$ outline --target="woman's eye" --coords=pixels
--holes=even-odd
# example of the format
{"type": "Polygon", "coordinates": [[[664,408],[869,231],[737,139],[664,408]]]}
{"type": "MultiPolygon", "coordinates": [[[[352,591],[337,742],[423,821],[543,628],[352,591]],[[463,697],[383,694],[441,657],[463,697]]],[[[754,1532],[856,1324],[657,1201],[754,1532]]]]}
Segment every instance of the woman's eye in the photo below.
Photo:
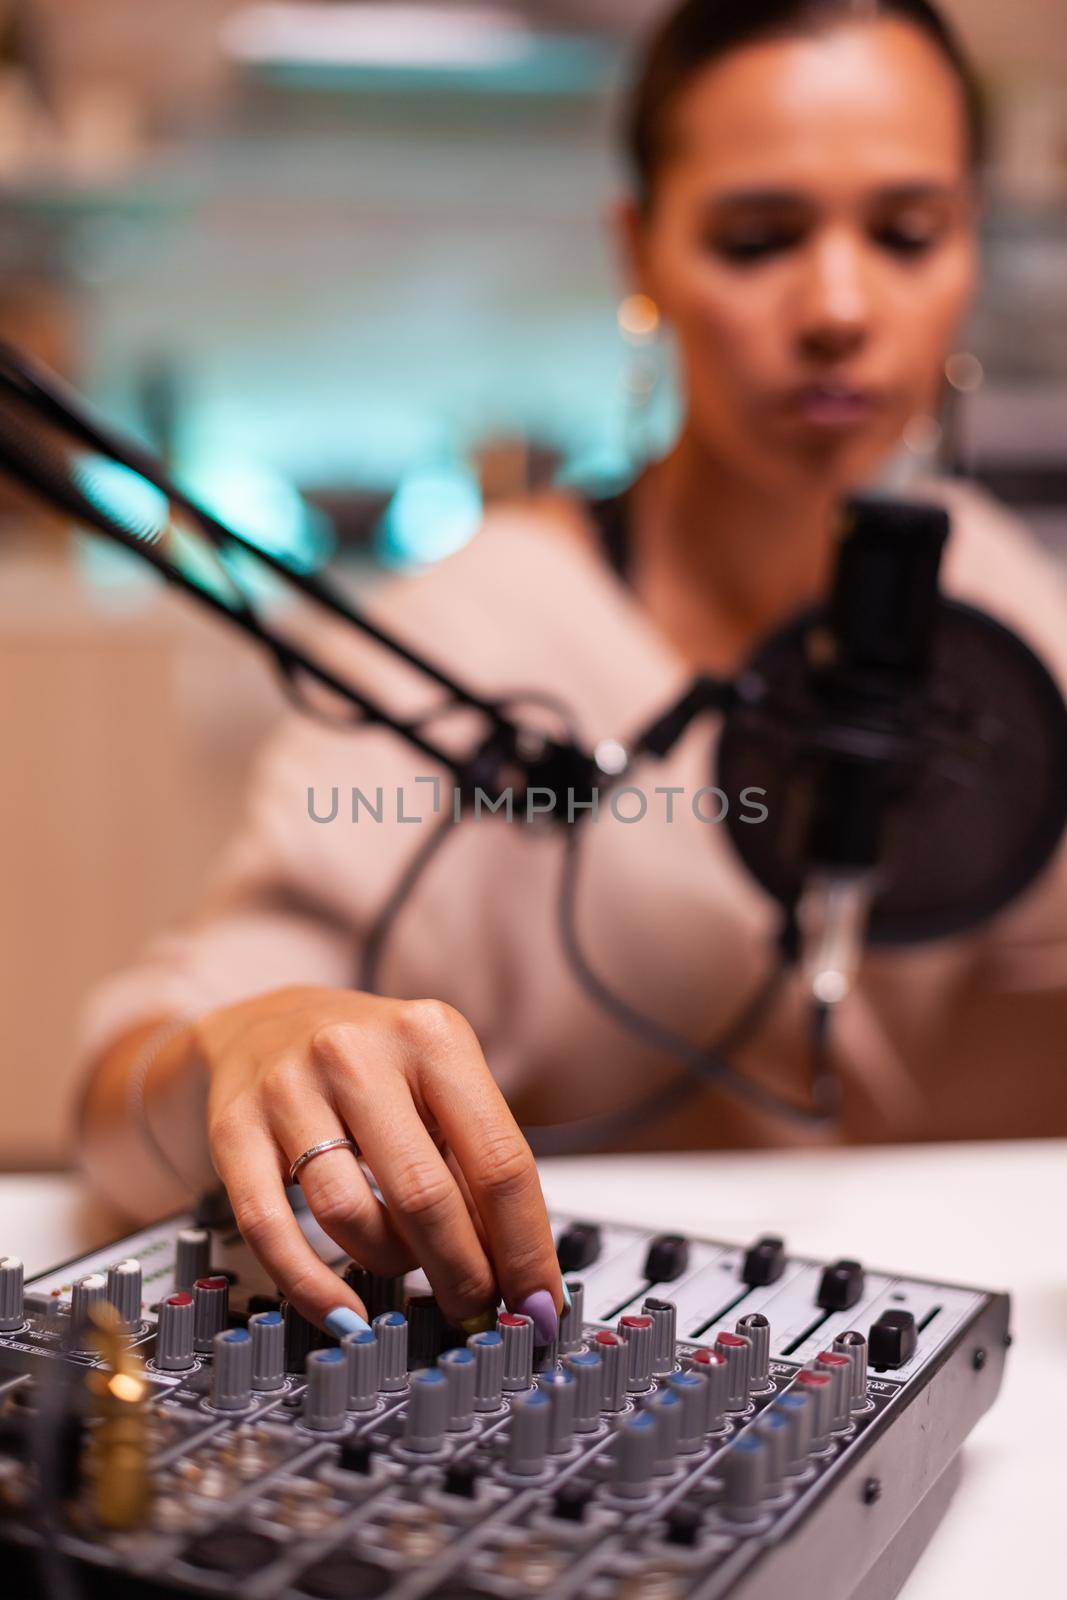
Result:
{"type": "Polygon", "coordinates": [[[709,249],[729,262],[744,264],[785,252],[796,244],[799,236],[795,232],[776,231],[715,238],[709,242],[709,249]]]}
{"type": "Polygon", "coordinates": [[[905,256],[916,257],[930,250],[939,240],[941,229],[934,227],[920,229],[897,226],[889,226],[876,230],[873,235],[877,243],[894,254],[905,256]]]}

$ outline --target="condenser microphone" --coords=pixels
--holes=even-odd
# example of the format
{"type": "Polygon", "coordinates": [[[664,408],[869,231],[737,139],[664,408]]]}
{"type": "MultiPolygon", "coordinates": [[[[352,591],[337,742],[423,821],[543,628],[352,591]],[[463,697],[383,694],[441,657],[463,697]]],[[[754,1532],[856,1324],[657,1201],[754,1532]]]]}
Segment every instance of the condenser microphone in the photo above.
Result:
{"type": "Polygon", "coordinates": [[[991,916],[1021,892],[1047,861],[1067,823],[1067,713],[1058,685],[1024,641],[983,612],[944,596],[939,589],[940,561],[950,526],[942,506],[863,497],[848,501],[831,594],[824,605],[795,619],[762,645],[738,681],[738,694],[725,715],[718,753],[718,783],[729,792],[744,785],[762,785],[771,824],[756,828],[727,817],[734,844],[753,875],[792,915],[800,933],[800,959],[813,999],[831,1005],[847,993],[866,939],[877,945],[919,941],[959,933],[991,916]]]}

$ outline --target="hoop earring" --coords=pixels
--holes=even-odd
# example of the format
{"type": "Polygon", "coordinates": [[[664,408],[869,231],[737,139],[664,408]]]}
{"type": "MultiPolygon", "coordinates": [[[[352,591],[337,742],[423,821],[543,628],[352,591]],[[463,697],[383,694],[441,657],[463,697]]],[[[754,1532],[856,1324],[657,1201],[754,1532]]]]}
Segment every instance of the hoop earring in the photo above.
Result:
{"type": "Polygon", "coordinates": [[[985,375],[981,361],[968,349],[949,354],[944,364],[944,384],[940,439],[937,452],[937,464],[940,470],[952,476],[969,476],[973,474],[974,462],[966,422],[968,398],[981,387],[985,375]]]}
{"type": "Polygon", "coordinates": [[[624,296],[618,306],[617,321],[620,333],[629,351],[629,358],[623,378],[622,448],[625,458],[632,467],[640,467],[651,454],[651,414],[664,376],[664,353],[662,343],[662,320],[658,304],[649,296],[641,292],[624,296]]]}
{"type": "Polygon", "coordinates": [[[970,476],[974,468],[965,421],[967,397],[975,392],[985,379],[982,364],[972,352],[964,350],[950,354],[943,365],[940,397],[934,410],[914,414],[901,434],[902,449],[890,466],[886,487],[906,489],[912,481],[929,476],[970,476]]]}

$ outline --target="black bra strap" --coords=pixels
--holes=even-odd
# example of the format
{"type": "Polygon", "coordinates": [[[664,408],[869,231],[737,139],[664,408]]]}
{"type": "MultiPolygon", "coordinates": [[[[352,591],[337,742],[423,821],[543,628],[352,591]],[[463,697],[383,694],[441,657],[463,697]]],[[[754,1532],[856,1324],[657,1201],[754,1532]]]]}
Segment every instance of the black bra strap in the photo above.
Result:
{"type": "Polygon", "coordinates": [[[604,555],[612,569],[623,583],[629,584],[630,578],[630,538],[628,496],[624,493],[587,501],[587,509],[597,529],[604,555]]]}

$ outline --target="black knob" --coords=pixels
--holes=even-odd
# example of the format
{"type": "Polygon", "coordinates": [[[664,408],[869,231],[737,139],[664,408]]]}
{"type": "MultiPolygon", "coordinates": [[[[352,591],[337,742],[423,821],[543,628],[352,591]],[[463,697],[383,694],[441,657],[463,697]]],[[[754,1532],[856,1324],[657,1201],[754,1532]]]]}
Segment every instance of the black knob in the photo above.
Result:
{"type": "Polygon", "coordinates": [[[283,1302],[279,1296],[266,1294],[254,1294],[249,1297],[247,1304],[247,1317],[258,1314],[280,1310],[283,1302]]]}
{"type": "Polygon", "coordinates": [[[256,1572],[274,1560],[279,1553],[279,1547],[275,1540],[256,1530],[246,1528],[234,1523],[200,1535],[183,1551],[183,1559],[198,1568],[214,1570],[235,1578],[256,1572]]]}
{"type": "Polygon", "coordinates": [[[369,1440],[364,1436],[348,1436],[341,1441],[340,1465],[345,1470],[359,1473],[365,1475],[369,1474],[372,1468],[373,1448],[369,1440]]]}
{"type": "Polygon", "coordinates": [[[380,1277],[352,1261],[344,1271],[344,1280],[362,1301],[369,1321],[384,1312],[403,1310],[403,1277],[380,1277]]]}
{"type": "Polygon", "coordinates": [[[667,1517],[666,1540],[672,1544],[689,1547],[695,1545],[702,1521],[701,1513],[696,1507],[680,1504],[673,1507],[667,1517]]]}
{"type": "Polygon", "coordinates": [[[309,1596],[316,1600],[373,1600],[387,1594],[394,1585],[394,1570],[343,1551],[337,1551],[316,1561],[294,1580],[294,1587],[301,1596],[309,1596]]]}
{"type": "Polygon", "coordinates": [[[478,1470],[471,1461],[461,1459],[451,1463],[446,1470],[443,1485],[445,1492],[459,1497],[472,1499],[475,1495],[478,1478],[478,1470]]]}
{"type": "Polygon", "coordinates": [[[913,1313],[903,1309],[885,1310],[870,1327],[868,1341],[868,1362],[877,1369],[897,1368],[905,1364],[914,1354],[917,1347],[917,1329],[913,1313]]]}
{"type": "Polygon", "coordinates": [[[408,1323],[408,1368],[432,1367],[449,1342],[449,1329],[433,1294],[410,1295],[405,1306],[408,1323]]]}
{"type": "Polygon", "coordinates": [[[582,1522],[590,1500],[592,1490],[572,1482],[563,1484],[556,1492],[553,1499],[553,1514],[564,1521],[582,1522]]]}
{"type": "Polygon", "coordinates": [[[673,1282],[687,1270],[689,1258],[689,1242],[684,1236],[677,1234],[662,1234],[653,1239],[649,1246],[644,1265],[644,1276],[649,1283],[673,1282]]]}
{"type": "Polygon", "coordinates": [[[762,1287],[774,1283],[782,1276],[786,1263],[785,1247],[782,1238],[775,1236],[764,1236],[757,1240],[746,1252],[741,1275],[742,1280],[748,1287],[762,1287]]]}
{"type": "Polygon", "coordinates": [[[566,1274],[586,1269],[598,1259],[601,1249],[601,1232],[596,1224],[576,1222],[571,1224],[562,1232],[557,1241],[557,1257],[562,1273],[566,1274]]]}
{"type": "Polygon", "coordinates": [[[285,1368],[288,1373],[304,1375],[307,1357],[312,1350],[323,1348],[332,1341],[315,1325],[306,1319],[288,1302],[283,1303],[283,1313],[285,1332],[285,1368]]]}
{"type": "Polygon", "coordinates": [[[861,1298],[864,1288],[864,1272],[860,1262],[849,1259],[841,1259],[825,1267],[822,1273],[816,1299],[817,1307],[829,1311],[840,1311],[853,1307],[861,1298]]]}

